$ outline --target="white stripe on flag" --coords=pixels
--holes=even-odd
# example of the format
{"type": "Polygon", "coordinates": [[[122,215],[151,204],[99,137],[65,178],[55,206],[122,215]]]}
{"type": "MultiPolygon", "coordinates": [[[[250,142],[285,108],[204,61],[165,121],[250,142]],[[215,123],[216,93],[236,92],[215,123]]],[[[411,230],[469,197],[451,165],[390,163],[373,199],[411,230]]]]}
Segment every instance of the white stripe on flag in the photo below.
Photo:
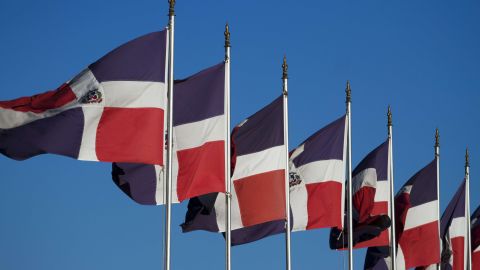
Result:
{"type": "Polygon", "coordinates": [[[165,83],[159,82],[128,81],[127,81],[108,81],[100,84],[103,89],[105,102],[105,107],[128,108],[155,108],[166,109],[166,88],[165,83]]]}
{"type": "Polygon", "coordinates": [[[409,209],[406,218],[404,229],[404,231],[436,221],[438,221],[438,217],[437,206],[438,200],[433,201],[416,206],[409,209]]]}
{"type": "Polygon", "coordinates": [[[234,173],[232,177],[232,181],[238,180],[246,177],[276,170],[285,169],[285,164],[282,158],[286,155],[284,146],[280,145],[258,152],[250,154],[238,156],[237,155],[234,173]]]}
{"type": "Polygon", "coordinates": [[[449,229],[449,235],[450,239],[457,237],[466,237],[466,221],[465,217],[458,217],[452,219],[449,229]]]}
{"type": "Polygon", "coordinates": [[[352,180],[353,188],[352,186],[353,191],[353,195],[354,194],[363,187],[371,187],[375,189],[377,185],[377,173],[375,168],[366,168],[354,176],[352,180]]]}
{"type": "Polygon", "coordinates": [[[78,157],[79,160],[99,161],[96,153],[96,138],[98,125],[103,112],[103,107],[85,106],[87,107],[82,107],[84,118],[84,125],[82,138],[81,145],[78,157]]]}
{"type": "Polygon", "coordinates": [[[330,159],[332,160],[321,160],[308,163],[296,168],[297,173],[298,173],[303,181],[307,184],[319,183],[329,181],[333,181],[338,182],[343,184],[345,178],[345,174],[344,165],[342,160],[330,159]]]}
{"type": "Polygon", "coordinates": [[[382,202],[389,201],[389,182],[387,181],[377,181],[377,185],[376,190],[374,202],[382,202]]]}
{"type": "Polygon", "coordinates": [[[175,144],[176,144],[177,151],[199,147],[207,142],[216,141],[224,141],[225,139],[224,115],[221,115],[210,118],[196,122],[180,125],[174,127],[175,144]]]}

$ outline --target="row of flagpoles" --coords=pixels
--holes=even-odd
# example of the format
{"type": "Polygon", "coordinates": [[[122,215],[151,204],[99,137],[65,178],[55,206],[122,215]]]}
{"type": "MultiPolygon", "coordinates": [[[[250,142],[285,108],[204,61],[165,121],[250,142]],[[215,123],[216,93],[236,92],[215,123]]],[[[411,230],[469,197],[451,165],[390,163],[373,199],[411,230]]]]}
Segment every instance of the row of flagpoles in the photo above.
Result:
{"type": "Polygon", "coordinates": [[[416,174],[394,195],[392,112],[388,107],[388,140],[367,155],[354,170],[351,161],[351,87],[347,80],[345,115],[319,130],[294,149],[289,152],[288,103],[288,64],[284,56],[282,67],[282,95],[231,129],[230,122],[230,32],[228,23],[225,28],[225,56],[223,62],[182,80],[174,81],[174,50],[175,0],[169,0],[169,19],[166,31],[150,33],[122,45],[89,66],[77,76],[54,91],[9,101],[0,101],[0,153],[17,160],[23,160],[44,153],[58,154],[82,160],[113,162],[112,171],[113,180],[129,197],[142,204],[165,204],[164,270],[171,270],[171,204],[190,199],[183,231],[203,230],[225,233],[225,270],[231,270],[231,246],[259,240],[273,234],[285,233],[285,269],[291,270],[291,232],[331,227],[330,248],[339,250],[348,249],[348,269],[353,270],[353,249],[368,247],[365,269],[406,269],[412,267],[439,268],[445,263],[454,264],[456,269],[472,269],[472,240],[471,230],[477,229],[478,208],[470,221],[469,168],[468,151],[466,157],[464,186],[463,197],[463,216],[456,210],[459,203],[453,200],[440,220],[439,196],[440,178],[440,149],[438,128],[435,137],[435,159],[416,174]],[[454,235],[463,235],[463,264],[442,261],[447,251],[455,251],[449,258],[459,258],[454,235]],[[387,246],[386,254],[374,249],[387,246]],[[451,221],[462,216],[464,221],[451,221]],[[374,262],[367,267],[368,259],[374,262]]]}

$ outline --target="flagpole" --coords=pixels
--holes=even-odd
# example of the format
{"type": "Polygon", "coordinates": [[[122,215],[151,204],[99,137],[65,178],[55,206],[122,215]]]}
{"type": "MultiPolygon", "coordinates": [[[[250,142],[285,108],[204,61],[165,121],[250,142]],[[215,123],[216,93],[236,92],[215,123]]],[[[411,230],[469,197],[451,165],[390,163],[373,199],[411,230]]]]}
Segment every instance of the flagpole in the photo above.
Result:
{"type": "Polygon", "coordinates": [[[348,167],[347,172],[348,194],[348,223],[347,227],[348,231],[348,241],[349,263],[349,270],[353,270],[353,228],[352,205],[352,184],[351,153],[351,90],[349,81],[347,81],[346,90],[345,89],[346,95],[346,111],[348,124],[347,153],[347,165],[348,167]]]}
{"type": "Polygon", "coordinates": [[[230,35],[228,22],[225,26],[224,37],[225,35],[225,57],[224,61],[225,65],[225,117],[226,138],[225,141],[226,142],[225,149],[225,161],[226,201],[226,236],[225,234],[226,242],[226,270],[231,270],[231,178],[231,169],[230,126],[230,46],[230,35]]]}
{"type": "Polygon", "coordinates": [[[285,153],[285,206],[286,222],[285,226],[286,252],[286,269],[291,270],[291,253],[290,246],[291,242],[290,219],[290,196],[289,192],[290,188],[289,183],[290,178],[289,175],[289,161],[288,130],[288,67],[286,59],[284,55],[282,67],[283,71],[282,79],[283,83],[283,97],[284,129],[284,143],[286,152],[285,153]]]}
{"type": "Polygon", "coordinates": [[[173,155],[172,151],[173,139],[173,88],[174,79],[173,73],[174,41],[174,12],[175,0],[169,0],[169,13],[168,36],[169,43],[168,46],[168,106],[167,149],[167,158],[166,162],[167,166],[166,179],[166,198],[165,227],[164,270],[170,270],[171,256],[170,244],[171,240],[171,211],[172,199],[171,201],[172,193],[172,165],[173,155]]]}
{"type": "Polygon", "coordinates": [[[472,268],[471,251],[471,237],[470,204],[470,197],[469,184],[470,180],[469,169],[470,169],[469,162],[469,155],[468,148],[466,149],[465,158],[465,182],[466,188],[465,186],[466,198],[466,220],[467,240],[466,238],[467,244],[467,250],[466,254],[467,258],[467,270],[471,270],[472,268]]]}
{"type": "Polygon", "coordinates": [[[395,220],[394,189],[394,185],[393,152],[393,144],[392,115],[391,108],[389,105],[387,114],[388,120],[387,126],[388,128],[388,136],[389,144],[388,159],[389,175],[388,175],[390,182],[390,216],[391,220],[390,237],[390,246],[391,262],[392,270],[396,270],[396,247],[395,220]]]}
{"type": "MultiPolygon", "coordinates": [[[[438,128],[437,127],[435,134],[435,147],[434,145],[435,151],[436,168],[437,172],[437,210],[438,218],[440,218],[440,205],[439,207],[440,201],[440,176],[440,172],[439,168],[440,164],[439,160],[440,156],[440,146],[439,141],[440,137],[438,128]]],[[[440,220],[438,220],[438,230],[440,236],[440,220]]],[[[437,264],[437,269],[440,269],[441,262],[437,264]]],[[[440,260],[441,258],[441,252],[442,248],[440,246],[440,260]]],[[[442,241],[440,238],[440,242],[442,241]]]]}

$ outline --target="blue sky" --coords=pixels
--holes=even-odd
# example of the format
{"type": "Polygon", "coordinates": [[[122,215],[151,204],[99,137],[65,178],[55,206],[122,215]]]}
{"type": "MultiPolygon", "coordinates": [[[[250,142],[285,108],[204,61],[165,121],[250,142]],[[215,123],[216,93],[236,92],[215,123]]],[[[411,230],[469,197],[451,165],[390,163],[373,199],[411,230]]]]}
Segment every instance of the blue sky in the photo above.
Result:
{"type": "MultiPolygon", "coordinates": [[[[477,88],[480,71],[480,2],[476,1],[303,1],[213,1],[180,1],[176,7],[175,78],[182,78],[223,60],[223,31],[226,20],[231,24],[232,54],[232,124],[237,123],[269,102],[281,93],[281,60],[286,52],[289,64],[290,146],[294,147],[315,131],[344,113],[344,89],[347,78],[352,84],[352,153],[354,166],[366,154],[386,138],[386,107],[391,103],[394,117],[394,151],[396,191],[414,173],[433,159],[434,129],[439,127],[441,135],[441,210],[445,208],[463,177],[464,153],[467,144],[471,152],[471,208],[479,205],[480,151],[480,93],[477,88]]],[[[43,155],[20,163],[0,155],[0,269],[162,269],[164,208],[135,205],[110,180],[110,164],[78,161],[59,156],[43,155]]],[[[55,88],[111,49],[137,36],[163,28],[167,22],[168,5],[166,0],[106,1],[4,1],[0,2],[0,101],[31,95],[55,88]]],[[[182,234],[179,226],[187,209],[184,203],[173,207],[172,236],[172,269],[222,269],[224,262],[224,241],[220,235],[203,232],[182,234]]],[[[347,255],[328,249],[328,229],[291,234],[293,269],[342,269],[347,255]]],[[[255,243],[233,248],[233,269],[284,269],[284,237],[279,235],[255,243]]],[[[355,252],[355,269],[363,269],[364,250],[355,252]]]]}

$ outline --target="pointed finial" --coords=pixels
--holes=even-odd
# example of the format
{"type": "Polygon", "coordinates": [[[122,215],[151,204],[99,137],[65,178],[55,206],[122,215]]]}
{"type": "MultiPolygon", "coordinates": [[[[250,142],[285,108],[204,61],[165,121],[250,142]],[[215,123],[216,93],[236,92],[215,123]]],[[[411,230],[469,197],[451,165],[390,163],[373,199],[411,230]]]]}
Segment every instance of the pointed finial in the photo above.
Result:
{"type": "Polygon", "coordinates": [[[283,72],[282,79],[288,79],[288,66],[287,62],[286,55],[284,55],[283,60],[283,62],[282,66],[283,72]]]}
{"type": "Polygon", "coordinates": [[[466,148],[465,159],[465,168],[466,170],[469,166],[469,154],[468,147],[466,148]]]}
{"type": "Polygon", "coordinates": [[[227,22],[225,26],[224,37],[225,35],[225,44],[224,46],[225,48],[230,47],[230,34],[228,22],[227,22]]]}
{"type": "Polygon", "coordinates": [[[345,92],[346,92],[346,103],[350,103],[351,101],[351,91],[350,84],[349,80],[347,80],[345,92]]]}
{"type": "Polygon", "coordinates": [[[437,128],[436,127],[435,136],[435,148],[439,147],[440,146],[439,141],[440,137],[439,133],[439,129],[437,128]]]}
{"type": "Polygon", "coordinates": [[[169,17],[173,17],[175,15],[174,12],[175,2],[177,1],[173,0],[168,0],[169,4],[169,17]]]}
{"type": "Polygon", "coordinates": [[[387,126],[390,127],[392,126],[392,116],[391,107],[392,106],[388,105],[388,109],[387,114],[388,119],[387,126]]]}

